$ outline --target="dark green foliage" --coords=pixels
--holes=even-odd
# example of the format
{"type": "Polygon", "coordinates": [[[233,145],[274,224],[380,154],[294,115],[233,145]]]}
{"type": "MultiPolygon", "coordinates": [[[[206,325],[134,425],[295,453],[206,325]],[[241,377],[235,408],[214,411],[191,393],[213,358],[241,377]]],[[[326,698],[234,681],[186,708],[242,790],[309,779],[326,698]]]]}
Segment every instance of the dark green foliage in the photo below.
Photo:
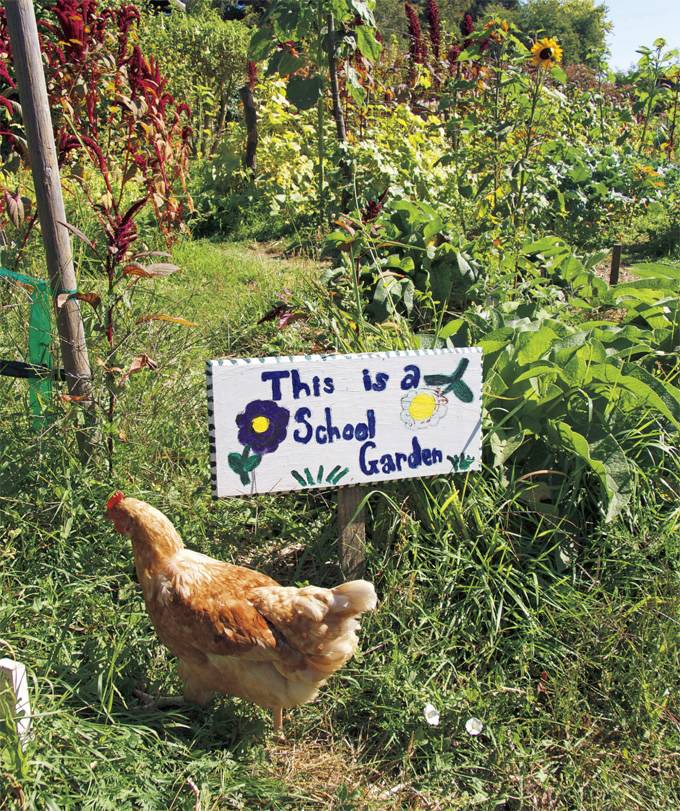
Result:
{"type": "Polygon", "coordinates": [[[607,10],[606,5],[592,0],[528,0],[509,9],[505,3],[485,4],[485,14],[495,14],[513,23],[526,35],[533,38],[547,36],[552,37],[560,43],[564,51],[564,65],[585,64],[591,53],[603,51],[605,47],[605,37],[611,25],[606,18],[607,10]]]}

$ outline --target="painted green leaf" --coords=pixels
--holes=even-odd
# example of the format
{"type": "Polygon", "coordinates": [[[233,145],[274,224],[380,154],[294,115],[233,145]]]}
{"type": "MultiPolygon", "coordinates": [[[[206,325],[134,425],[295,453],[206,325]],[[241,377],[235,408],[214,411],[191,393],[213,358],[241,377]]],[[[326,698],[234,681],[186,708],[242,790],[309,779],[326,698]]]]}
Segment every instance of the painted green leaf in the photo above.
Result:
{"type": "Polygon", "coordinates": [[[256,453],[243,460],[243,469],[248,472],[252,471],[252,470],[258,466],[262,458],[260,454],[256,454],[256,453]]]}

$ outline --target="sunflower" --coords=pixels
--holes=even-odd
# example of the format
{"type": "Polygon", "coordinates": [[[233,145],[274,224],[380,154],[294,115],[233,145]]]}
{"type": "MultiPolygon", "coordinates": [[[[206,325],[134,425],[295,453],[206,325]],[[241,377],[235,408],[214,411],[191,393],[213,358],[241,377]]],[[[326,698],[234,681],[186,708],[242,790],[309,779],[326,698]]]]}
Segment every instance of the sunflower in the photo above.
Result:
{"type": "Polygon", "coordinates": [[[484,27],[484,31],[490,31],[490,38],[496,42],[501,43],[505,40],[509,32],[509,24],[496,18],[493,18],[486,23],[484,27]]]}
{"type": "Polygon", "coordinates": [[[563,53],[562,49],[554,39],[550,38],[544,38],[535,42],[531,50],[532,60],[532,66],[539,67],[548,70],[554,66],[554,64],[561,62],[563,53]]]}

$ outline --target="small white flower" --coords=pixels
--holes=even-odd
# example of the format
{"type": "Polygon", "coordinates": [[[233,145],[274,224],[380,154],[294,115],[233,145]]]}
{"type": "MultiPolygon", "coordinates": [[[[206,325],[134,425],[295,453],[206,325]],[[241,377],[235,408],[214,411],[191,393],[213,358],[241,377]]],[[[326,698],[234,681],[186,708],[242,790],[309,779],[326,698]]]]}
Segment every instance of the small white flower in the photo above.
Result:
{"type": "Polygon", "coordinates": [[[431,703],[427,703],[424,707],[424,713],[425,719],[428,724],[435,726],[439,725],[440,716],[438,711],[431,703]]]}
{"type": "Polygon", "coordinates": [[[475,717],[471,717],[466,723],[466,730],[469,734],[474,736],[478,735],[482,732],[483,728],[483,722],[479,719],[475,717]]]}

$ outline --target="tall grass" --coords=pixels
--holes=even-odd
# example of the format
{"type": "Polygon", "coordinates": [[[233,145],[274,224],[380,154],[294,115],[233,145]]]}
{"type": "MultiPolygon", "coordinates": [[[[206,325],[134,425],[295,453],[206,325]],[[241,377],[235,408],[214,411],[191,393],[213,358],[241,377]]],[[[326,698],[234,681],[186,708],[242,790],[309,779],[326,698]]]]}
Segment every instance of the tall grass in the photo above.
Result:
{"type": "MultiPolygon", "coordinates": [[[[237,699],[217,698],[208,712],[192,707],[162,711],[139,708],[135,690],[176,692],[176,664],[153,634],[135,578],[129,543],[100,519],[104,503],[114,488],[150,501],[170,516],[191,548],[266,572],[286,584],[334,585],[339,579],[333,491],[213,501],[210,496],[203,368],[208,357],[306,352],[316,345],[346,349],[403,347],[410,338],[397,327],[359,326],[313,289],[310,263],[287,262],[243,246],[185,243],[174,256],[185,272],[166,283],[174,311],[200,324],[196,329],[157,324],[135,340],[159,365],[130,376],[121,389],[113,477],[98,458],[82,469],[72,451],[73,404],[58,405],[50,425],[36,434],[16,398],[23,383],[1,380],[3,407],[0,423],[0,654],[24,661],[29,671],[35,734],[21,755],[13,757],[9,730],[0,731],[0,809],[469,809],[652,809],[677,807],[680,801],[678,666],[680,616],[675,454],[666,455],[668,489],[651,476],[636,483],[636,498],[614,524],[600,525],[585,507],[566,520],[537,509],[521,482],[506,482],[493,469],[447,478],[399,482],[372,490],[367,504],[368,574],[379,590],[380,608],[362,622],[361,652],[324,687],[317,702],[287,713],[288,744],[273,744],[266,713],[237,699]],[[279,330],[275,320],[257,324],[286,287],[323,315],[279,330]],[[441,712],[438,727],[427,724],[422,709],[429,701],[441,712]],[[471,716],[484,723],[478,737],[465,731],[471,716]]],[[[3,346],[18,337],[2,333],[3,346]]]]}

